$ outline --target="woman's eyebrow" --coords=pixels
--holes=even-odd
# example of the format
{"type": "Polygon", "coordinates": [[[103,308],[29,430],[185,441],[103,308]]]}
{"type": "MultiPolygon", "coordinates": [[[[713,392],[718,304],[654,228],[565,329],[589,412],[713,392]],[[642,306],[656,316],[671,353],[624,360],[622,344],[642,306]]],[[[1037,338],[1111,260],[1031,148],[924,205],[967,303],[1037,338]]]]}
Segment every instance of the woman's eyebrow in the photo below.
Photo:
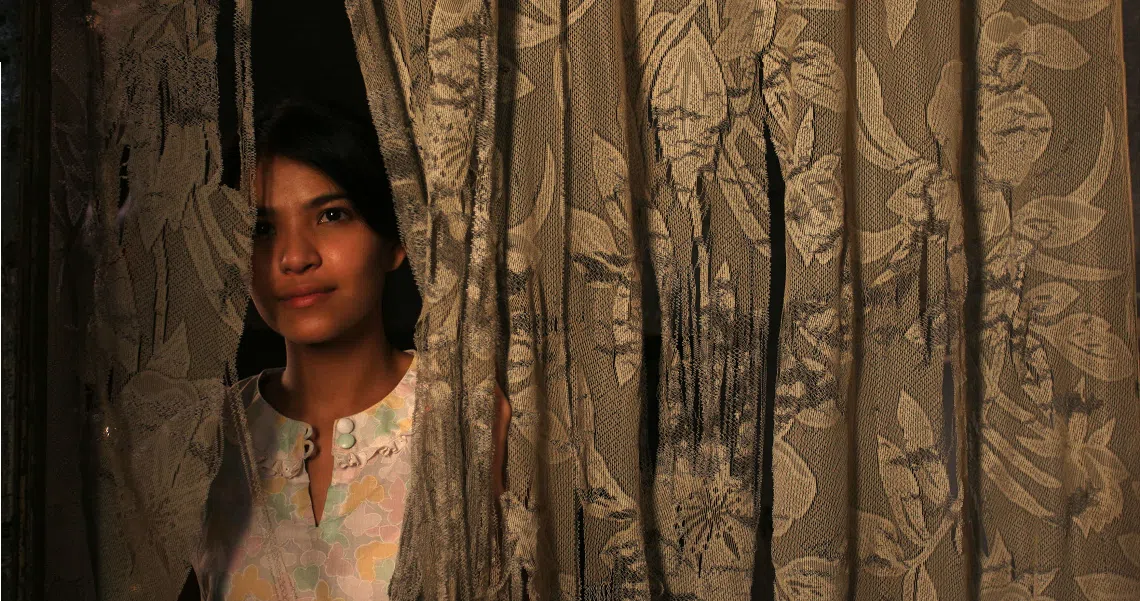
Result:
{"type": "MultiPolygon", "coordinates": [[[[315,209],[339,200],[346,200],[349,196],[342,192],[336,192],[318,196],[306,202],[304,206],[308,209],[315,209]]],[[[270,207],[257,207],[256,212],[258,217],[268,217],[274,214],[275,210],[270,207]]]]}
{"type": "Polygon", "coordinates": [[[312,209],[318,208],[325,205],[338,200],[344,200],[348,198],[347,194],[340,192],[336,192],[318,196],[310,200],[306,203],[306,207],[312,209]]]}

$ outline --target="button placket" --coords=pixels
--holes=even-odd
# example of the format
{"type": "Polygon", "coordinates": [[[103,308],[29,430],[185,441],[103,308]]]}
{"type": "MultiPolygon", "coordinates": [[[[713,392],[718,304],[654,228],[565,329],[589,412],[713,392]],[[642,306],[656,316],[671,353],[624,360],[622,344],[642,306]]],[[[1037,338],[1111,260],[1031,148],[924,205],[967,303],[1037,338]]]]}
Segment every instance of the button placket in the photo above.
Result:
{"type": "Polygon", "coordinates": [[[341,448],[346,450],[352,448],[356,443],[356,438],[352,433],[355,428],[355,423],[351,418],[345,417],[337,420],[335,424],[335,428],[338,434],[335,440],[336,444],[341,448]]]}

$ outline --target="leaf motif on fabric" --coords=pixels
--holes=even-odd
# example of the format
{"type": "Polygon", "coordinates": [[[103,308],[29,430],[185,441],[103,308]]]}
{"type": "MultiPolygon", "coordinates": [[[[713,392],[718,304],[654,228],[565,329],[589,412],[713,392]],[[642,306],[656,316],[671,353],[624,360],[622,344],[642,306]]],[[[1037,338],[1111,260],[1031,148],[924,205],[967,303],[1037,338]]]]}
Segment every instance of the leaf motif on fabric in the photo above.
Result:
{"type": "Polygon", "coordinates": [[[891,120],[886,116],[880,80],[875,67],[861,47],[856,51],[856,77],[858,110],[861,126],[858,130],[857,146],[860,154],[883,169],[898,172],[907,171],[920,157],[900,136],[891,120]]]}
{"type": "Polygon", "coordinates": [[[437,303],[448,297],[459,281],[458,274],[444,261],[440,260],[436,263],[434,271],[429,276],[429,280],[421,285],[421,291],[425,305],[437,303]]]}
{"type": "Polygon", "coordinates": [[[570,216],[572,230],[575,235],[571,237],[570,244],[574,266],[585,276],[588,287],[606,288],[628,279],[627,269],[631,262],[631,258],[619,250],[609,224],[600,217],[582,209],[572,208],[570,216]]]}
{"type": "MultiPolygon", "coordinates": [[[[532,243],[533,239],[542,228],[561,186],[558,185],[556,166],[551,148],[549,144],[545,147],[543,174],[531,211],[526,218],[507,231],[512,242],[523,242],[532,243]]],[[[533,261],[538,259],[537,249],[532,246],[536,252],[528,257],[533,261]]]]}
{"type": "Polygon", "coordinates": [[[778,538],[786,534],[795,521],[805,516],[813,503],[817,493],[817,480],[810,467],[791,445],[781,439],[776,439],[772,450],[773,498],[773,538],[778,538]]]}
{"type": "Polygon", "coordinates": [[[197,280],[197,284],[203,295],[222,323],[233,333],[240,333],[244,326],[243,317],[247,302],[245,283],[241,280],[241,267],[219,260],[219,255],[236,256],[233,251],[227,249],[228,243],[225,236],[218,227],[215,212],[218,208],[209,206],[209,199],[200,197],[203,192],[197,192],[184,218],[186,222],[180,231],[182,241],[189,255],[197,280]]]}
{"type": "Polygon", "coordinates": [[[782,601],[808,601],[815,600],[822,601],[842,598],[846,588],[845,583],[846,571],[840,563],[817,556],[804,556],[792,560],[777,569],[775,578],[778,599],[782,601]]]}
{"type": "Polygon", "coordinates": [[[762,86],[762,91],[769,112],[773,121],[777,125],[772,130],[774,140],[780,140],[791,137],[795,131],[793,116],[797,112],[800,101],[794,93],[788,74],[788,58],[780,49],[771,49],[763,54],[762,59],[764,78],[762,86]]]}
{"type": "Polygon", "coordinates": [[[507,491],[504,495],[502,502],[503,511],[504,535],[508,542],[507,548],[513,549],[512,564],[524,569],[534,569],[538,558],[537,544],[538,540],[539,521],[536,512],[524,504],[513,491],[507,491]]]}
{"type": "Polygon", "coordinates": [[[992,542],[989,546],[989,553],[985,555],[982,561],[982,568],[981,587],[983,591],[991,589],[1000,589],[1012,582],[1012,559],[1005,545],[1000,531],[995,531],[992,542]]]}
{"type": "MultiPolygon", "coordinates": [[[[742,233],[751,241],[757,245],[759,251],[766,256],[770,256],[770,247],[771,243],[767,229],[760,221],[763,217],[758,204],[755,200],[749,200],[751,195],[746,193],[746,187],[742,171],[749,167],[744,166],[738,167],[730,161],[726,161],[719,165],[720,175],[717,179],[720,189],[742,233]]],[[[727,150],[731,155],[734,150],[727,150]]],[[[762,194],[757,196],[765,198],[762,194]]]]}
{"type": "Polygon", "coordinates": [[[178,230],[182,225],[183,215],[194,195],[196,187],[200,186],[212,166],[208,160],[211,150],[217,155],[217,138],[212,141],[207,137],[204,126],[198,124],[186,125],[168,121],[163,124],[165,131],[161,154],[156,153],[158,158],[152,174],[132,173],[130,179],[136,183],[151,181],[150,189],[138,194],[139,200],[133,214],[137,216],[143,243],[147,249],[153,248],[164,226],[169,225],[169,230],[178,230]]]}
{"type": "Polygon", "coordinates": [[[638,521],[639,512],[636,503],[621,487],[610,471],[602,454],[593,447],[593,441],[587,441],[587,488],[582,491],[585,512],[592,517],[625,523],[638,521]]]}
{"type": "Polygon", "coordinates": [[[1067,309],[1079,296],[1079,292],[1073,287],[1061,282],[1047,282],[1037,286],[1025,293],[1021,301],[1021,305],[1025,311],[1031,315],[1042,318],[1055,316],[1067,309]]]}
{"type": "Polygon", "coordinates": [[[726,3],[721,17],[722,21],[727,21],[727,25],[723,26],[712,48],[721,61],[727,62],[742,57],[750,57],[760,53],[772,37],[776,18],[776,0],[744,0],[726,3]]]}
{"type": "MultiPolygon", "coordinates": [[[[712,166],[718,144],[718,129],[727,116],[727,100],[725,84],[717,61],[707,40],[697,26],[690,26],[688,34],[666,53],[653,83],[650,104],[660,153],[664,162],[671,168],[671,180],[688,195],[694,194],[697,180],[701,172],[712,166]]],[[[690,202],[698,202],[694,197],[690,202]]]]}
{"type": "MultiPolygon", "coordinates": [[[[830,398],[825,400],[817,405],[803,409],[796,414],[796,421],[801,424],[808,427],[818,429],[823,429],[830,428],[837,424],[842,416],[837,407],[834,399],[830,398]]],[[[829,382],[835,378],[829,374],[822,379],[829,382]]]]}
{"type": "Polygon", "coordinates": [[[544,433],[537,432],[537,428],[526,429],[526,434],[532,444],[545,446],[547,450],[548,464],[553,467],[578,458],[578,451],[570,437],[570,433],[564,420],[566,416],[557,416],[548,420],[548,430],[544,433]]]}
{"type": "Polygon", "coordinates": [[[838,255],[843,224],[843,214],[840,186],[835,174],[839,169],[839,157],[833,154],[824,156],[816,161],[812,160],[815,136],[814,108],[809,108],[801,123],[799,132],[785,169],[788,174],[786,185],[786,226],[793,245],[799,252],[807,267],[816,262],[822,265],[828,264],[838,255]]]}
{"type": "Polygon", "coordinates": [[[878,447],[879,471],[882,486],[900,531],[916,545],[923,546],[930,537],[923,508],[922,499],[918,482],[908,463],[906,456],[896,445],[883,436],[878,436],[878,447]]]}
{"type": "Polygon", "coordinates": [[[428,48],[431,80],[427,103],[423,111],[423,122],[417,128],[418,132],[431,132],[431,135],[417,135],[423,160],[429,195],[436,205],[435,209],[449,216],[461,212],[459,189],[467,181],[474,141],[475,114],[479,99],[479,43],[483,26],[481,19],[481,4],[438,2],[431,14],[428,48]]]}
{"type": "Polygon", "coordinates": [[[894,523],[878,515],[860,510],[858,514],[858,555],[860,567],[877,577],[888,578],[902,576],[906,571],[905,563],[906,559],[902,549],[898,529],[894,523]]]}
{"type": "Polygon", "coordinates": [[[906,226],[901,224],[881,231],[860,231],[860,259],[862,263],[867,264],[877,262],[896,250],[906,237],[908,230],[906,226]]]}
{"type": "Polygon", "coordinates": [[[1076,313],[1044,329],[1045,338],[1071,363],[1084,372],[1103,381],[1118,381],[1131,377],[1136,365],[1135,359],[1127,344],[1119,337],[1112,332],[1111,325],[1104,319],[1095,315],[1084,313],[1076,313]]]}
{"type": "Polygon", "coordinates": [[[147,364],[147,369],[161,373],[172,378],[184,378],[188,376],[190,365],[190,355],[187,338],[186,325],[183,321],[178,325],[173,334],[156,346],[147,364]]]}
{"type": "Polygon", "coordinates": [[[1059,259],[1042,252],[1036,252],[1027,260],[1027,266],[1032,269],[1054,277],[1078,281],[1104,281],[1113,279],[1122,276],[1122,271],[1089,265],[1078,264],[1059,259]]]}
{"type": "MultiPolygon", "coordinates": [[[[564,398],[564,389],[554,387],[540,392],[539,385],[529,380],[529,375],[533,370],[529,349],[524,345],[517,346],[512,343],[511,350],[519,355],[525,354],[522,365],[512,366],[514,377],[524,379],[521,391],[512,391],[510,397],[512,406],[511,433],[518,434],[531,445],[537,454],[539,448],[545,450],[547,464],[553,467],[579,457],[579,452],[571,438],[569,425],[570,420],[564,398]],[[547,400],[547,416],[540,420],[536,398],[539,393],[554,396],[547,400]]],[[[564,376],[565,363],[557,359],[551,364],[547,364],[546,377],[552,380],[564,376]]],[[[447,398],[446,394],[437,398],[447,398]]]]}
{"type": "Polygon", "coordinates": [[[940,508],[947,503],[949,495],[949,474],[930,420],[921,406],[905,390],[900,392],[896,414],[896,419],[904,433],[904,451],[918,482],[924,498],[935,507],[940,508]]]}
{"type": "Polygon", "coordinates": [[[1099,13],[1111,4],[1111,0],[1032,0],[1035,4],[1057,16],[1070,21],[1079,21],[1087,19],[1099,13]]]}
{"type": "Polygon", "coordinates": [[[984,241],[991,241],[1007,233],[1011,224],[1010,208],[1006,202],[1005,197],[999,189],[993,188],[984,188],[978,191],[979,218],[981,231],[984,241]]]}
{"type": "Polygon", "coordinates": [[[1013,599],[1031,601],[1052,601],[1051,597],[1045,596],[1044,593],[1058,573],[1057,569],[1047,572],[1024,572],[1020,574],[1015,574],[1013,561],[1005,545],[1000,532],[996,532],[988,554],[982,560],[981,590],[983,599],[1013,599]]]}
{"type": "Polygon", "coordinates": [[[516,102],[524,98],[534,91],[535,87],[531,79],[519,66],[515,61],[500,54],[499,58],[500,66],[500,78],[498,83],[499,101],[503,103],[516,102]]]}
{"type": "Polygon", "coordinates": [[[1091,204],[1102,189],[1106,182],[1117,151],[1114,128],[1111,113],[1105,106],[1104,121],[1102,126],[1101,143],[1095,163],[1084,180],[1066,199],[1073,202],[1091,204]]]}
{"type": "Polygon", "coordinates": [[[649,598],[649,580],[642,532],[638,520],[629,520],[628,524],[613,534],[604,545],[601,552],[601,558],[610,572],[608,584],[618,597],[624,599],[640,599],[649,598]]]}
{"type": "Polygon", "coordinates": [[[736,306],[736,301],[731,270],[728,261],[723,261],[711,283],[712,299],[711,298],[713,312],[730,323],[735,316],[736,306]]]}
{"type": "Polygon", "coordinates": [[[1031,27],[1025,18],[1003,11],[992,14],[984,20],[978,42],[977,55],[978,65],[979,99],[984,99],[989,96],[1002,94],[1016,88],[1023,82],[1028,65],[1027,33],[1031,27]]]}
{"type": "Polygon", "coordinates": [[[629,208],[629,202],[623,202],[623,206],[619,206],[618,202],[612,200],[604,202],[604,210],[611,226],[615,231],[622,232],[632,232],[628,216],[629,208]]]}
{"type": "Polygon", "coordinates": [[[1099,224],[1107,212],[1099,207],[1054,196],[1035,199],[1016,211],[1013,220],[1014,230],[1022,236],[1035,242],[1044,248],[1057,248],[1071,245],[1087,237],[1099,224]]]}
{"type": "Polygon", "coordinates": [[[898,44],[904,32],[914,17],[917,6],[917,0],[885,0],[884,4],[886,13],[888,34],[892,48],[898,44]]]}
{"type": "Polygon", "coordinates": [[[1037,465],[1018,449],[997,429],[991,427],[984,430],[984,447],[993,450],[1003,463],[1015,468],[1036,484],[1049,489],[1058,489],[1062,486],[1060,480],[1037,465]]]}
{"type": "MultiPolygon", "coordinates": [[[[791,50],[799,36],[806,27],[808,23],[807,19],[798,13],[792,12],[785,19],[773,39],[773,46],[780,49],[791,50]]],[[[785,1],[780,3],[786,5],[785,1]]]]}
{"type": "Polygon", "coordinates": [[[1035,25],[1029,29],[1026,46],[1028,59],[1047,67],[1056,69],[1069,70],[1079,68],[1088,62],[1090,56],[1073,35],[1064,29],[1055,25],[1046,23],[1035,25]]]}
{"type": "Polygon", "coordinates": [[[512,406],[514,402],[514,391],[520,387],[530,382],[533,373],[536,360],[536,353],[534,347],[534,340],[528,323],[512,327],[507,359],[507,374],[508,386],[511,390],[512,406]]]}
{"type": "Polygon", "coordinates": [[[837,63],[834,51],[827,45],[813,41],[804,41],[796,46],[790,57],[790,78],[791,86],[800,97],[834,112],[840,112],[846,104],[846,80],[843,71],[837,63]]]}
{"type": "Polygon", "coordinates": [[[1009,500],[1034,516],[1041,518],[1053,517],[1053,513],[1041,505],[1036,498],[1019,483],[1009,472],[1003,463],[995,454],[993,450],[983,445],[982,454],[982,467],[990,482],[1009,500]]]}
{"type": "MultiPolygon", "coordinates": [[[[840,325],[838,309],[825,299],[814,299],[795,303],[791,310],[796,331],[810,346],[824,356],[829,357],[837,354],[836,337],[840,325]]],[[[829,371],[826,367],[819,366],[818,371],[829,371]]]]}

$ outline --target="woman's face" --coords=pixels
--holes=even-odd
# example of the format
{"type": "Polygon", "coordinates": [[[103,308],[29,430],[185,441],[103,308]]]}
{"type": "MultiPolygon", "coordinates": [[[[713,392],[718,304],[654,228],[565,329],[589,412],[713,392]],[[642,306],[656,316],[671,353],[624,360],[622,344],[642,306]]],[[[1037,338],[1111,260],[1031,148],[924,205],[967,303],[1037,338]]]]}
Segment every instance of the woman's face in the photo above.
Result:
{"type": "Polygon", "coordinates": [[[265,322],[288,341],[301,344],[319,344],[335,341],[349,335],[382,327],[380,306],[385,274],[398,266],[405,256],[399,243],[387,242],[372,230],[344,196],[344,191],[321,172],[305,164],[285,158],[275,158],[260,165],[254,184],[258,215],[254,236],[252,258],[252,297],[257,310],[265,322]]]}

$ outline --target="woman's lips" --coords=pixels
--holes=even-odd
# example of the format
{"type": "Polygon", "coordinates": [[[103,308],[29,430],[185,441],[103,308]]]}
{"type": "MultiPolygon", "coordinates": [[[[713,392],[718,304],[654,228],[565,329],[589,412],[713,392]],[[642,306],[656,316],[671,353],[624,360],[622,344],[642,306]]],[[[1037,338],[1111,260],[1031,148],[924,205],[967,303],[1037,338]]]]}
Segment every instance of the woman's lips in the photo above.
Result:
{"type": "Polygon", "coordinates": [[[293,309],[305,308],[313,305],[328,297],[332,290],[319,290],[317,291],[286,297],[282,300],[283,304],[293,309]]]}

